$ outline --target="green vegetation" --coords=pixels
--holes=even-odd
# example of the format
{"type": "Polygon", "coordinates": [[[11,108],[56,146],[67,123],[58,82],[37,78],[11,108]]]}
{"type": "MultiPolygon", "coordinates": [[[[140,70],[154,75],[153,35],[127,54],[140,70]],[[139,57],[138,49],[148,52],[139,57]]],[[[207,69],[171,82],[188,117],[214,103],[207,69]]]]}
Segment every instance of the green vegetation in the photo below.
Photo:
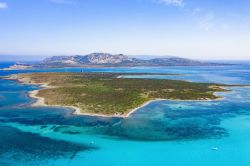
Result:
{"type": "Polygon", "coordinates": [[[219,98],[212,93],[219,91],[225,91],[216,84],[200,83],[195,83],[183,81],[171,80],[145,79],[117,78],[120,75],[126,75],[121,73],[32,73],[30,74],[22,74],[21,77],[27,80],[31,83],[37,83],[42,84],[46,83],[51,87],[40,90],[37,96],[45,98],[45,103],[49,105],[54,105],[75,106],[80,108],[82,113],[90,113],[110,115],[118,114],[121,115],[126,115],[131,110],[139,106],[148,101],[155,99],[169,99],[192,100],[197,100],[214,99],[219,98]]]}

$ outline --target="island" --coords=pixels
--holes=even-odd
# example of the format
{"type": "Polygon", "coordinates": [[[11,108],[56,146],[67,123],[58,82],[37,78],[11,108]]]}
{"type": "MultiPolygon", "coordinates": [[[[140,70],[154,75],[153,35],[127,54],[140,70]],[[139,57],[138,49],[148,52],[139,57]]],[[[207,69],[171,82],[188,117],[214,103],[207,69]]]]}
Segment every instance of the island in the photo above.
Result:
{"type": "Polygon", "coordinates": [[[178,66],[214,66],[229,65],[229,64],[201,61],[184,58],[172,56],[155,57],[153,56],[148,59],[143,59],[137,58],[122,54],[99,53],[89,53],[91,54],[83,55],[60,56],[54,56],[46,58],[42,61],[35,63],[17,63],[3,70],[14,70],[37,69],[60,68],[71,67],[69,68],[76,67],[86,68],[121,67],[155,67],[178,66]]]}
{"type": "Polygon", "coordinates": [[[23,70],[32,69],[32,65],[26,64],[22,64],[17,63],[15,64],[10,66],[10,67],[4,68],[1,70],[23,70]]]}
{"type": "MultiPolygon", "coordinates": [[[[126,75],[137,74],[133,73],[89,73],[85,72],[71,73],[64,72],[60,73],[47,72],[45,73],[38,73],[18,74],[12,75],[8,78],[14,79],[26,84],[35,84],[40,85],[44,88],[30,92],[30,97],[38,99],[32,106],[42,106],[46,105],[53,106],[61,106],[70,107],[76,109],[75,113],[84,115],[107,116],[127,117],[137,109],[154,100],[164,100],[168,99],[175,100],[212,100],[221,98],[213,93],[227,91],[221,87],[223,85],[211,83],[199,83],[176,80],[155,79],[133,78],[122,78],[121,76],[126,75]]],[[[146,73],[140,73],[144,75],[146,73]]]]}

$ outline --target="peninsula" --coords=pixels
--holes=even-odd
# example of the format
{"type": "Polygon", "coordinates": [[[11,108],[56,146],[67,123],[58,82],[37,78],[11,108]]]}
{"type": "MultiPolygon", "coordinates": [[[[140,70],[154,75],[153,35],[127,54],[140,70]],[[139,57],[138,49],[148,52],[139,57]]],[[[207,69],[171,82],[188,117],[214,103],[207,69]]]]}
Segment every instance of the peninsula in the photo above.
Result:
{"type": "Polygon", "coordinates": [[[11,75],[9,79],[14,79],[26,84],[38,84],[43,86],[42,89],[30,92],[30,96],[38,99],[34,105],[39,106],[45,105],[73,107],[78,114],[108,116],[112,116],[127,117],[135,110],[140,107],[153,100],[163,99],[186,100],[205,100],[218,99],[219,97],[213,94],[216,92],[227,91],[219,86],[222,85],[209,83],[197,83],[184,81],[153,79],[122,78],[118,76],[129,74],[119,73],[49,73],[35,73],[11,75]]]}

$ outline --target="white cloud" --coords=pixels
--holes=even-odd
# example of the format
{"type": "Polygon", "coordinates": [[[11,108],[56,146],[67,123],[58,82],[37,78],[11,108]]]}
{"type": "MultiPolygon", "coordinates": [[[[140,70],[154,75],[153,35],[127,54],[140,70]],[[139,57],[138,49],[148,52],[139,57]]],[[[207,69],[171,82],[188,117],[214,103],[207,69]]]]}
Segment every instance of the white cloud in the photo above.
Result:
{"type": "Polygon", "coordinates": [[[161,3],[168,5],[177,6],[184,6],[184,0],[155,0],[156,2],[161,3]]]}
{"type": "Polygon", "coordinates": [[[205,16],[200,20],[199,24],[200,28],[201,28],[207,31],[211,29],[215,26],[215,14],[212,12],[205,14],[205,16]]]}
{"type": "Polygon", "coordinates": [[[202,9],[201,11],[201,8],[197,7],[193,9],[192,12],[193,15],[197,15],[201,13],[202,9]]]}
{"type": "Polygon", "coordinates": [[[73,4],[77,1],[73,0],[50,0],[51,2],[59,4],[73,4]]]}
{"type": "Polygon", "coordinates": [[[1,2],[0,3],[0,9],[4,9],[8,8],[8,7],[7,3],[1,2]]]}

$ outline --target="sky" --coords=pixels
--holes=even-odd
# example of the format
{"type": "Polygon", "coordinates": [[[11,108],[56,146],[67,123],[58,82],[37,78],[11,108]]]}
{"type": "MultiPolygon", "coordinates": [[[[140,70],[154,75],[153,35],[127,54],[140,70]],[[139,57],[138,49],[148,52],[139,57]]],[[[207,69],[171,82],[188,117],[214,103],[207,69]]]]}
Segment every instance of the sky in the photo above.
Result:
{"type": "Polygon", "coordinates": [[[0,0],[0,58],[4,56],[15,55],[21,57],[37,57],[59,55],[72,55],[79,54],[83,55],[94,52],[103,52],[115,54],[137,55],[150,55],[163,56],[167,55],[185,57],[185,58],[210,60],[223,59],[246,59],[250,60],[250,0],[0,0]]]}

